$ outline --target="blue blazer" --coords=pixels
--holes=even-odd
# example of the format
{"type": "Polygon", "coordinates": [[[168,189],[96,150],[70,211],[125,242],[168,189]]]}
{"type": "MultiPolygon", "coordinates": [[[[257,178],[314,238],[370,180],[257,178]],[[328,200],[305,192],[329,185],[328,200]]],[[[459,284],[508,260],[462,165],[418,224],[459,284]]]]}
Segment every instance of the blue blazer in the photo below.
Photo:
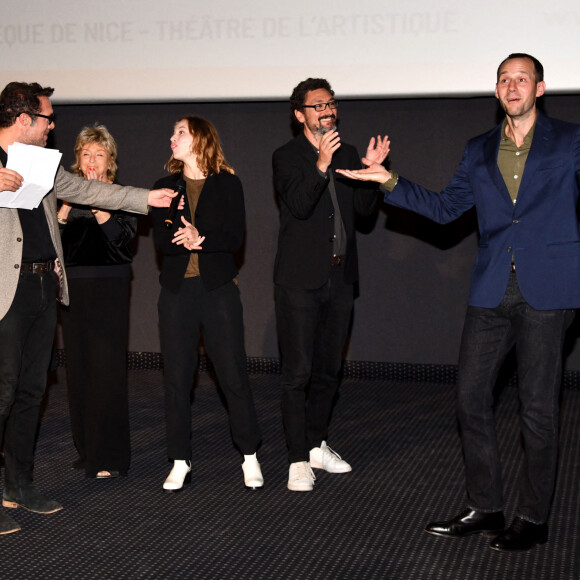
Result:
{"type": "Polygon", "coordinates": [[[450,222],[475,205],[480,236],[477,256],[471,278],[469,305],[490,308],[498,306],[505,294],[513,254],[518,282],[523,296],[530,306],[538,310],[579,308],[580,304],[580,240],[576,210],[580,185],[580,126],[552,119],[538,112],[536,129],[525,166],[516,204],[512,202],[497,163],[502,125],[468,142],[460,164],[450,183],[439,194],[428,190],[401,177],[392,192],[385,195],[385,202],[412,210],[440,223],[450,222]]]}

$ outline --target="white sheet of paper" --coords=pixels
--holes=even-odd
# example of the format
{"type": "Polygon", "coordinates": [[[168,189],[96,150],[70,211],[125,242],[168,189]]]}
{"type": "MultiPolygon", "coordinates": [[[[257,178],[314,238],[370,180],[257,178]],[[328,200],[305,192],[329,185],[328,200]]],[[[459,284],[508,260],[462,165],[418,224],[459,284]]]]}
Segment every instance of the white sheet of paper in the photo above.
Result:
{"type": "Polygon", "coordinates": [[[54,180],[62,155],[58,150],[48,149],[32,145],[27,145],[16,142],[8,147],[8,159],[6,167],[19,173],[24,178],[23,185],[15,192],[5,191],[0,193],[0,207],[31,209],[38,207],[44,197],[52,188],[54,184],[54,180]]]}

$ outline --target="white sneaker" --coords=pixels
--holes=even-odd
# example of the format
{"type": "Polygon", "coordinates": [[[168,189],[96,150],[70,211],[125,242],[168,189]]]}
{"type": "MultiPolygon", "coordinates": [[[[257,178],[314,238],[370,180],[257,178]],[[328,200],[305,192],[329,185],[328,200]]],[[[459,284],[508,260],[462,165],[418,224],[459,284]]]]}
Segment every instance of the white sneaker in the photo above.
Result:
{"type": "Polygon", "coordinates": [[[345,461],[322,440],[321,446],[310,449],[310,464],[312,468],[322,469],[330,473],[344,473],[352,471],[351,466],[345,461]]]}
{"type": "Polygon", "coordinates": [[[191,462],[188,460],[174,460],[174,466],[163,484],[163,489],[167,492],[174,493],[182,490],[185,484],[189,484],[191,480],[191,462]]]}
{"type": "Polygon", "coordinates": [[[259,463],[256,454],[251,455],[244,455],[244,462],[242,465],[244,476],[244,483],[247,488],[256,489],[263,487],[264,481],[259,463]]]}
{"type": "Polygon", "coordinates": [[[292,491],[312,491],[314,486],[315,476],[308,462],[305,461],[301,462],[295,462],[290,464],[289,470],[288,489],[292,491]]]}

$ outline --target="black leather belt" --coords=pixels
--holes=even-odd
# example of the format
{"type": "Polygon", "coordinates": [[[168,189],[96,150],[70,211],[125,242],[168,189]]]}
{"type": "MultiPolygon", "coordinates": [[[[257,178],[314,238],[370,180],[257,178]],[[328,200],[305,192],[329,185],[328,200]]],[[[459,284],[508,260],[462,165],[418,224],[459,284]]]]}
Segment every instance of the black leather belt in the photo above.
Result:
{"type": "Polygon", "coordinates": [[[45,262],[25,263],[21,263],[20,272],[23,273],[42,274],[46,274],[54,270],[54,260],[50,260],[45,262]]]}
{"type": "Polygon", "coordinates": [[[333,266],[345,264],[345,255],[337,256],[336,255],[331,258],[331,263],[333,266]]]}

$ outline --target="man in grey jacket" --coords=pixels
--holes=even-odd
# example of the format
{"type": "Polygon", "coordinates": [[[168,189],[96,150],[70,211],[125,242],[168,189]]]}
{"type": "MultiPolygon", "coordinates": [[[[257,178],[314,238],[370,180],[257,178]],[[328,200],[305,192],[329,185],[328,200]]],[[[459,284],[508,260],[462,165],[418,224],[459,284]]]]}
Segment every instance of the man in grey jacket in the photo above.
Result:
{"type": "MultiPolygon", "coordinates": [[[[149,206],[167,207],[175,193],[170,190],[149,191],[131,187],[123,187],[75,177],[59,166],[52,189],[35,210],[0,208],[0,370],[0,442],[3,438],[5,477],[2,506],[9,508],[22,507],[37,513],[53,513],[63,508],[59,503],[40,494],[33,485],[32,475],[34,447],[40,404],[44,393],[56,322],[56,298],[68,305],[68,291],[56,214],[56,197],[85,205],[115,210],[119,209],[146,214],[149,206]]],[[[54,127],[54,115],[50,99],[54,89],[37,84],[12,82],[0,93],[0,197],[16,190],[22,185],[23,177],[16,172],[6,168],[8,147],[16,142],[45,148],[49,133],[54,127]]],[[[0,535],[18,531],[21,527],[6,513],[0,510],[0,535]]]]}

